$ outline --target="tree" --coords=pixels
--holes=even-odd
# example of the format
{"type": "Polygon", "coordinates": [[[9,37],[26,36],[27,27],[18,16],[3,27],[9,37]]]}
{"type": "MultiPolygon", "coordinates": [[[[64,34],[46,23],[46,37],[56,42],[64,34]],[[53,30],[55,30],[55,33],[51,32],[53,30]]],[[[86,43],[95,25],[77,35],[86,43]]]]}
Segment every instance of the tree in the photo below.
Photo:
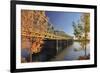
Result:
{"type": "MultiPolygon", "coordinates": [[[[32,44],[30,45],[31,47],[28,47],[28,48],[29,52],[30,50],[30,63],[32,60],[32,54],[34,54],[35,52],[35,54],[40,52],[42,48],[41,45],[43,45],[43,42],[45,38],[44,36],[46,36],[43,34],[47,32],[47,22],[48,24],[46,16],[44,11],[40,11],[36,10],[38,11],[26,10],[22,10],[21,13],[21,39],[29,40],[28,41],[29,42],[32,44]],[[35,33],[35,37],[34,35],[35,33]],[[40,37],[41,36],[43,37],[40,37]]],[[[21,45],[24,44],[24,46],[28,45],[23,43],[26,43],[27,41],[21,41],[22,44],[21,45]]],[[[27,48],[27,47],[23,47],[26,48],[27,48]]]]}
{"type": "Polygon", "coordinates": [[[80,42],[81,47],[83,48],[85,52],[85,57],[86,55],[86,48],[89,38],[88,39],[88,34],[90,31],[90,14],[88,13],[83,13],[81,17],[81,18],[77,23],[73,22],[74,34],[75,36],[80,42]]]}
{"type": "Polygon", "coordinates": [[[84,26],[84,39],[83,37],[84,40],[83,45],[84,43],[85,54],[86,56],[86,48],[88,41],[86,40],[89,40],[88,35],[88,34],[90,31],[90,14],[88,13],[83,13],[82,18],[81,16],[81,21],[84,26]]]}
{"type": "Polygon", "coordinates": [[[84,33],[83,27],[80,23],[79,21],[77,24],[74,22],[73,22],[74,34],[76,38],[77,38],[80,42],[82,37],[83,31],[84,33]]]}

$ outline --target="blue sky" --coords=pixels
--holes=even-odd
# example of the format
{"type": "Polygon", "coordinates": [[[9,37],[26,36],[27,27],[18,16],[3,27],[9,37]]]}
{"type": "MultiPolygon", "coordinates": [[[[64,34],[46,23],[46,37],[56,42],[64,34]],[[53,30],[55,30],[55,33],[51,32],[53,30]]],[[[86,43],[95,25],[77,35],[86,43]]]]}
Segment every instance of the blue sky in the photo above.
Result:
{"type": "Polygon", "coordinates": [[[73,24],[72,23],[73,21],[76,22],[79,20],[82,13],[76,12],[60,12],[56,11],[58,12],[54,11],[46,11],[46,15],[49,19],[49,20],[53,25],[55,28],[55,29],[59,29],[59,30],[63,31],[72,36],[74,36],[73,33],[73,25],[72,27],[73,24]]]}

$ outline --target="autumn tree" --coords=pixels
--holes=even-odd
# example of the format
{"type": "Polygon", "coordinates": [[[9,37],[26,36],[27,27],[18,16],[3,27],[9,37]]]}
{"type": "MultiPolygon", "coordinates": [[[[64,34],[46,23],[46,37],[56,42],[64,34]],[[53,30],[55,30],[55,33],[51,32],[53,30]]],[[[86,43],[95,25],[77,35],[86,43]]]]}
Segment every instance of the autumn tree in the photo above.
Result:
{"type": "Polygon", "coordinates": [[[21,44],[22,42],[21,46],[22,50],[24,47],[26,49],[27,47],[30,52],[30,63],[32,60],[32,54],[35,54],[40,52],[42,48],[41,45],[43,45],[43,42],[45,38],[45,34],[43,34],[47,32],[47,25],[48,23],[47,18],[44,11],[40,11],[36,10],[37,11],[33,10],[21,10],[21,40],[22,38],[21,44]],[[30,44],[27,44],[28,41],[30,44]]]}
{"type": "Polygon", "coordinates": [[[84,30],[84,35],[82,39],[85,41],[83,41],[85,52],[85,57],[86,55],[86,48],[89,38],[90,26],[90,14],[88,13],[83,13],[81,17],[81,22],[83,26],[84,30]]]}

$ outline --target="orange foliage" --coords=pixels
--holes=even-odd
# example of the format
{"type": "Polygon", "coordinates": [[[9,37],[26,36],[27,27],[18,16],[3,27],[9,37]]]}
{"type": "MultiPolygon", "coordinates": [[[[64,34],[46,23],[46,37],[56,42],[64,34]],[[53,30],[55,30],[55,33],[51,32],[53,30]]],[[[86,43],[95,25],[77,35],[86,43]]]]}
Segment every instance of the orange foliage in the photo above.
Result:
{"type": "Polygon", "coordinates": [[[43,38],[39,37],[38,36],[35,40],[35,42],[33,42],[31,49],[33,53],[35,53],[40,52],[40,51],[42,47],[41,45],[43,44],[43,38]]]}
{"type": "Polygon", "coordinates": [[[46,32],[47,30],[47,22],[48,24],[46,16],[44,11],[40,11],[36,10],[38,11],[32,10],[21,10],[21,34],[25,33],[24,34],[26,35],[22,35],[22,37],[22,39],[27,39],[24,41],[22,41],[22,47],[23,45],[25,49],[25,47],[27,48],[27,46],[26,46],[24,46],[28,44],[26,42],[30,42],[31,44],[31,49],[30,47],[29,49],[29,45],[28,48],[32,53],[36,53],[40,52],[41,48],[42,43],[43,45],[43,41],[44,39],[44,35],[42,35],[41,36],[43,36],[43,37],[40,37],[39,38],[40,34],[41,34],[46,32]],[[34,32],[40,33],[35,35],[38,36],[36,37],[30,35],[34,34],[34,32]],[[23,37],[24,36],[29,36],[27,37],[29,38],[23,37]],[[28,39],[28,41],[26,40],[28,39]],[[32,40],[29,40],[30,39],[32,40]]]}

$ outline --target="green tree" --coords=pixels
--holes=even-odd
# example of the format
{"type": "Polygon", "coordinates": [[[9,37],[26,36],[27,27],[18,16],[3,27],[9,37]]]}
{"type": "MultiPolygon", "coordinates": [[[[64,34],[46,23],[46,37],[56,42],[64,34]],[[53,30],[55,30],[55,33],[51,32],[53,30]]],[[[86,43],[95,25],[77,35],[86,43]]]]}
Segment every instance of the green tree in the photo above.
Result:
{"type": "Polygon", "coordinates": [[[80,42],[81,47],[83,48],[85,52],[85,57],[86,55],[86,48],[89,38],[88,39],[88,34],[90,31],[90,14],[88,13],[83,13],[80,20],[76,23],[74,21],[73,24],[74,34],[75,36],[80,42]]]}
{"type": "Polygon", "coordinates": [[[83,27],[80,22],[77,23],[73,22],[74,34],[76,38],[77,38],[80,42],[82,37],[83,31],[84,33],[83,27]]]}

